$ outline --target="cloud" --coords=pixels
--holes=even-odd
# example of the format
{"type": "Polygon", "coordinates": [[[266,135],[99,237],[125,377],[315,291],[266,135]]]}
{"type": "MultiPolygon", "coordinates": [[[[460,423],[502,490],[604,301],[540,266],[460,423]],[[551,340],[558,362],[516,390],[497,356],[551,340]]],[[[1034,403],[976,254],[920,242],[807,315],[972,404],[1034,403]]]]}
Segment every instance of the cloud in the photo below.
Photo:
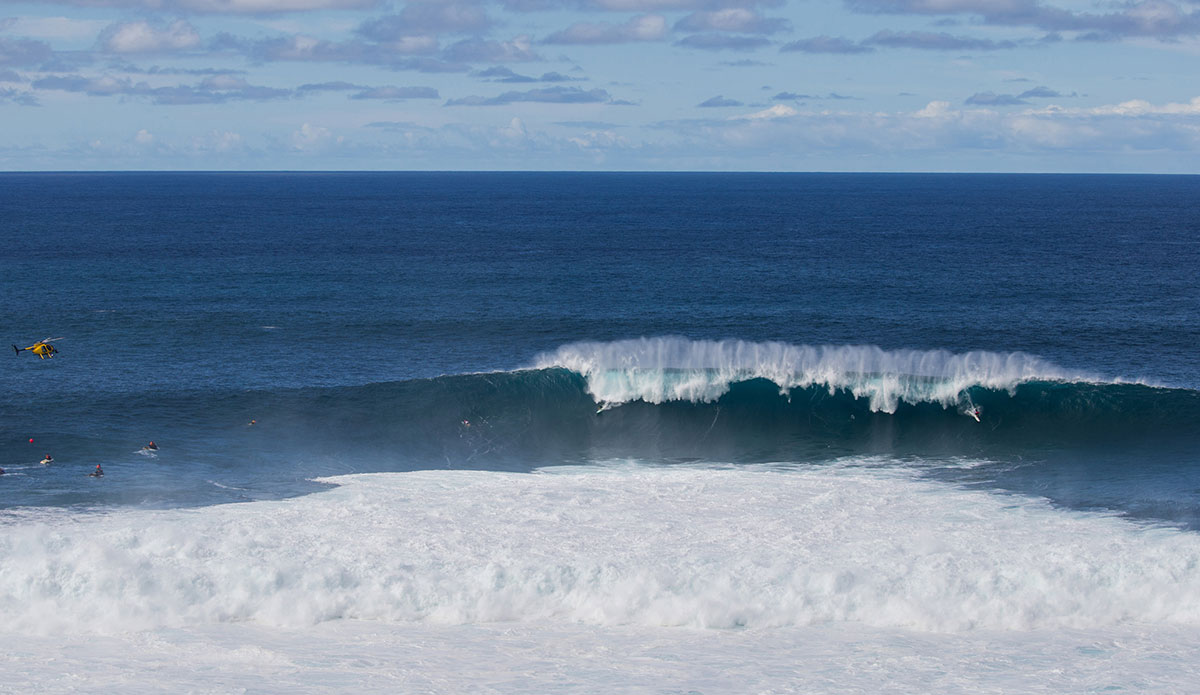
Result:
{"type": "Polygon", "coordinates": [[[769,44],[769,40],[759,36],[732,36],[714,33],[707,34],[697,34],[685,37],[674,44],[682,47],[716,51],[723,50],[753,50],[769,44]]]}
{"type": "Polygon", "coordinates": [[[1178,152],[1200,152],[1200,136],[1194,121],[1200,110],[1200,97],[1187,103],[1157,105],[1135,101],[1104,108],[1068,112],[1053,109],[1004,112],[989,108],[958,109],[945,102],[931,102],[917,111],[879,112],[803,111],[782,105],[731,119],[695,119],[666,122],[650,126],[672,133],[671,154],[677,156],[687,152],[701,153],[707,158],[728,156],[730,161],[773,161],[782,150],[809,161],[821,156],[825,162],[851,161],[843,158],[865,156],[875,161],[920,161],[926,157],[952,157],[952,161],[963,161],[973,151],[1022,156],[1049,151],[1087,156],[1150,151],[1173,157],[1178,152]]]}
{"type": "Polygon", "coordinates": [[[510,41],[506,42],[488,40],[476,37],[453,44],[444,51],[444,56],[448,61],[465,63],[476,62],[523,62],[538,61],[542,59],[532,50],[528,36],[519,36],[510,41]]]}
{"type": "Polygon", "coordinates": [[[23,82],[24,80],[19,74],[12,70],[0,70],[0,82],[8,82],[10,83],[23,82]]]}
{"type": "Polygon", "coordinates": [[[167,53],[194,49],[200,45],[201,39],[195,28],[189,23],[183,20],[178,20],[166,26],[156,25],[146,21],[141,21],[113,24],[102,31],[98,40],[99,49],[110,53],[133,54],[167,53]]]}
{"type": "Polygon", "coordinates": [[[336,91],[344,91],[363,90],[369,88],[344,81],[332,81],[321,83],[311,83],[303,84],[297,87],[297,92],[336,91]]]}
{"type": "Polygon", "coordinates": [[[557,72],[551,72],[543,73],[541,77],[534,77],[519,74],[504,66],[498,66],[472,72],[470,76],[481,78],[492,82],[509,83],[563,82],[580,81],[584,79],[567,76],[557,72]]]}
{"type": "Polygon", "coordinates": [[[417,130],[430,131],[431,129],[413,122],[407,121],[376,121],[365,124],[365,127],[394,131],[405,130],[417,130]]]}
{"type": "Polygon", "coordinates": [[[162,12],[260,15],[319,10],[343,10],[366,9],[380,5],[380,0],[40,0],[45,3],[91,8],[127,8],[162,12]]]}
{"type": "Polygon", "coordinates": [[[498,66],[472,72],[470,76],[481,78],[490,81],[508,83],[529,83],[538,82],[537,78],[518,74],[509,68],[502,66],[498,66]]]}
{"type": "Polygon", "coordinates": [[[10,88],[0,88],[0,103],[7,101],[20,105],[29,106],[39,106],[40,104],[34,95],[27,91],[10,88]]]}
{"type": "Polygon", "coordinates": [[[0,36],[0,67],[20,67],[35,66],[50,60],[55,55],[49,44],[40,40],[22,39],[14,39],[0,36]]]}
{"type": "Polygon", "coordinates": [[[103,20],[87,20],[64,17],[34,17],[26,16],[11,18],[7,20],[0,20],[0,30],[6,29],[14,33],[26,37],[72,41],[72,40],[91,39],[110,22],[103,20]]]}
{"type": "Polygon", "coordinates": [[[389,85],[364,90],[351,96],[352,99],[367,99],[400,100],[416,98],[439,98],[438,90],[430,87],[398,87],[389,85]]]}
{"type": "Polygon", "coordinates": [[[358,29],[359,34],[374,41],[385,42],[394,41],[402,37],[446,33],[485,32],[494,24],[481,6],[462,2],[414,2],[405,6],[399,14],[387,15],[364,22],[358,29]]]}
{"type": "MultiPolygon", "coordinates": [[[[586,7],[603,10],[628,12],[706,10],[719,10],[731,7],[780,6],[784,4],[783,0],[582,0],[582,4],[586,7]]],[[[564,4],[571,6],[577,4],[574,0],[567,0],[564,4]]]]}
{"type": "Polygon", "coordinates": [[[764,67],[772,65],[772,63],[748,59],[740,59],[742,60],[722,61],[720,64],[724,66],[737,68],[754,67],[764,67]]]}
{"type": "Polygon", "coordinates": [[[1043,86],[1039,86],[1025,91],[1018,95],[1018,98],[1031,98],[1035,97],[1040,98],[1055,98],[1065,96],[1057,91],[1043,86]]]}
{"type": "Polygon", "coordinates": [[[577,87],[550,87],[522,92],[512,91],[506,92],[498,96],[489,98],[474,96],[448,100],[445,106],[482,106],[505,105],[520,102],[554,103],[562,104],[603,103],[615,103],[609,93],[603,89],[584,90],[577,87]]]}
{"type": "Polygon", "coordinates": [[[581,45],[614,44],[643,41],[655,41],[663,39],[666,35],[667,30],[665,17],[655,14],[635,16],[623,24],[599,23],[576,23],[565,29],[551,34],[541,41],[547,44],[570,44],[581,45]]]}
{"type": "Polygon", "coordinates": [[[773,96],[771,100],[782,101],[794,101],[818,98],[811,95],[789,92],[780,92],[773,96]]]}
{"type": "Polygon", "coordinates": [[[700,107],[728,107],[743,106],[742,102],[735,100],[726,98],[722,95],[718,95],[710,98],[697,105],[700,107]]]}
{"type": "Polygon", "coordinates": [[[188,75],[197,76],[220,75],[246,74],[246,70],[221,68],[183,68],[152,66],[148,68],[143,68],[127,62],[110,62],[108,66],[111,71],[129,74],[156,75],[188,75]]]}
{"type": "Polygon", "coordinates": [[[1152,37],[1164,40],[1200,34],[1200,11],[1188,12],[1170,0],[1135,0],[1114,5],[1118,11],[1103,14],[1076,12],[1043,4],[1035,0],[847,0],[848,7],[857,11],[871,13],[934,15],[968,15],[981,17],[984,25],[1033,27],[1053,32],[1066,31],[1083,33],[1080,40],[1100,40],[1130,37],[1152,37]]]}
{"type": "Polygon", "coordinates": [[[436,39],[432,37],[409,37],[410,40],[388,44],[378,44],[356,40],[333,42],[302,35],[258,40],[247,40],[225,33],[217,34],[209,46],[210,50],[235,52],[257,61],[335,62],[376,65],[393,69],[412,70],[431,73],[466,72],[470,67],[462,63],[445,61],[433,56],[438,48],[436,39]]]}
{"type": "Polygon", "coordinates": [[[1017,44],[1012,41],[997,41],[956,36],[945,33],[923,32],[918,31],[908,32],[896,32],[884,29],[863,41],[863,45],[875,45],[896,48],[910,48],[927,50],[961,51],[976,50],[991,51],[1017,48],[1017,44]]]}
{"type": "Polygon", "coordinates": [[[1176,103],[1170,102],[1159,106],[1144,100],[1131,100],[1117,104],[1095,107],[1066,109],[1058,107],[1052,107],[1028,113],[1040,115],[1085,116],[1100,116],[1107,117],[1114,116],[1134,118],[1172,116],[1192,117],[1200,115],[1200,95],[1185,103],[1176,103]]]}
{"type": "Polygon", "coordinates": [[[557,121],[554,125],[570,128],[579,128],[591,130],[611,130],[625,127],[625,126],[608,122],[596,121],[557,121]]]}
{"type": "Polygon", "coordinates": [[[328,148],[334,145],[340,144],[344,141],[344,137],[334,135],[328,128],[312,125],[306,122],[297,130],[291,134],[291,143],[293,148],[297,150],[311,150],[328,148]]]}
{"type": "Polygon", "coordinates": [[[753,34],[769,34],[791,30],[791,22],[782,18],[768,18],[761,16],[757,11],[736,7],[712,11],[701,11],[695,12],[678,21],[674,28],[679,31],[698,32],[727,32],[753,34]]]}
{"type": "Polygon", "coordinates": [[[996,94],[990,91],[977,93],[966,99],[965,103],[969,105],[994,106],[1000,106],[1023,105],[1029,103],[1020,98],[1009,94],[996,94]]]}
{"type": "Polygon", "coordinates": [[[874,52],[874,48],[840,37],[818,36],[790,42],[780,48],[781,52],[829,53],[834,54],[856,54],[874,52]]]}
{"type": "Polygon", "coordinates": [[[251,100],[260,101],[286,98],[292,95],[292,91],[248,84],[244,79],[230,75],[209,77],[195,85],[185,85],[154,87],[145,82],[134,82],[126,78],[115,78],[110,76],[88,77],[76,75],[46,77],[33,81],[32,88],[42,90],[53,90],[87,94],[91,96],[115,96],[144,97],[156,104],[167,105],[216,104],[239,100],[251,100]]]}
{"type": "Polygon", "coordinates": [[[738,118],[745,120],[768,120],[793,117],[797,115],[798,111],[792,107],[780,104],[770,107],[767,109],[739,117],[738,118]]]}

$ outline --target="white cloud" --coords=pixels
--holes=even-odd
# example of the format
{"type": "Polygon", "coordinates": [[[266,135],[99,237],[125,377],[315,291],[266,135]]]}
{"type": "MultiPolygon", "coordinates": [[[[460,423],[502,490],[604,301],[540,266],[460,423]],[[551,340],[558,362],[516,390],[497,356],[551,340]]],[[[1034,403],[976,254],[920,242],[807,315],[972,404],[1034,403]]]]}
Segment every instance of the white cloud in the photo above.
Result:
{"type": "Polygon", "coordinates": [[[303,151],[319,149],[344,142],[344,136],[335,136],[329,129],[319,126],[314,126],[306,122],[298,130],[293,132],[291,136],[292,145],[294,149],[303,151]]]}
{"type": "Polygon", "coordinates": [[[627,148],[630,144],[627,139],[611,130],[590,130],[580,135],[569,137],[568,141],[584,149],[602,149],[627,148]]]}
{"type": "Polygon", "coordinates": [[[1176,158],[1200,153],[1200,97],[1185,103],[1150,104],[1141,100],[1087,109],[1042,109],[1014,113],[986,108],[955,108],[947,101],[934,101],[915,111],[870,112],[801,110],[777,107],[732,119],[691,119],[658,124],[658,128],[676,138],[654,146],[678,153],[688,151],[738,162],[787,154],[792,157],[855,157],[867,161],[937,161],[948,156],[959,162],[981,157],[1090,157],[1119,155],[1127,162],[1138,156],[1176,158]]]}
{"type": "Polygon", "coordinates": [[[193,49],[199,46],[201,41],[198,32],[191,24],[183,20],[178,20],[166,26],[156,25],[146,21],[138,21],[111,25],[101,33],[99,42],[103,50],[114,53],[127,54],[163,53],[193,49]]]}
{"type": "Polygon", "coordinates": [[[912,114],[918,118],[943,118],[950,115],[950,103],[945,101],[931,101],[924,108],[912,114]]]}
{"type": "Polygon", "coordinates": [[[779,104],[760,111],[743,116],[737,117],[730,120],[764,120],[793,117],[799,113],[796,109],[786,105],[779,104]]]}
{"type": "Polygon", "coordinates": [[[141,129],[135,134],[134,139],[135,142],[142,145],[147,145],[153,143],[155,139],[153,134],[151,134],[147,129],[141,129]]]}
{"type": "Polygon", "coordinates": [[[1059,107],[1050,107],[1027,113],[1040,115],[1097,116],[1121,116],[1130,117],[1153,116],[1195,116],[1200,115],[1200,97],[1196,97],[1185,103],[1168,103],[1160,105],[1156,105],[1144,100],[1131,100],[1112,105],[1106,105],[1090,108],[1075,108],[1067,109],[1059,107]]]}
{"type": "Polygon", "coordinates": [[[208,141],[211,145],[212,149],[219,152],[228,152],[242,148],[243,144],[243,139],[241,135],[235,132],[229,131],[217,131],[213,130],[208,137],[208,141]]]}

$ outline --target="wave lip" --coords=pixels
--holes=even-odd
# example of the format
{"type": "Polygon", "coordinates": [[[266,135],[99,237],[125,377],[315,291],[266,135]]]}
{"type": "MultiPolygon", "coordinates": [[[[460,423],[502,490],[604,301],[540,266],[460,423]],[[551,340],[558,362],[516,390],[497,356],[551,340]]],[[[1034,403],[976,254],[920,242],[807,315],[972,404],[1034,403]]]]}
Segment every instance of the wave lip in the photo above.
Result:
{"type": "Polygon", "coordinates": [[[536,357],[535,368],[564,368],[584,376],[588,392],[599,404],[614,405],[639,400],[656,404],[672,401],[713,402],[729,391],[731,384],[757,379],[769,380],[784,393],[794,388],[826,387],[831,394],[841,389],[868,400],[872,411],[894,413],[901,402],[912,404],[934,403],[949,407],[961,402],[967,389],[975,387],[1012,392],[1019,384],[1031,381],[1098,381],[1095,375],[1066,370],[1042,358],[1022,352],[1003,353],[980,351],[955,354],[944,350],[888,350],[868,345],[795,345],[779,342],[750,342],[738,340],[691,340],[681,337],[671,336],[607,342],[576,342],[536,357]]]}

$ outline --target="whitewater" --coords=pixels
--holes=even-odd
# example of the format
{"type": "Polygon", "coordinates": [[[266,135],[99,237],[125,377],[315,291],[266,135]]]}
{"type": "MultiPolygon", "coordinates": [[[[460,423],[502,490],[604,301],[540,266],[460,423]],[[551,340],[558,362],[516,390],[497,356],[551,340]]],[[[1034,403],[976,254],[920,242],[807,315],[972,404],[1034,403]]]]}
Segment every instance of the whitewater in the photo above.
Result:
{"type": "Polygon", "coordinates": [[[785,395],[792,389],[821,386],[832,395],[840,390],[868,401],[871,411],[894,413],[901,401],[911,404],[936,403],[947,407],[962,403],[966,390],[973,388],[1013,391],[1019,384],[1030,381],[1075,381],[1098,380],[1095,375],[1065,370],[1041,358],[1017,352],[1004,354],[981,351],[956,354],[943,350],[885,350],[876,346],[840,345],[794,345],[777,342],[752,342],[739,340],[695,341],[680,337],[657,337],[607,342],[585,342],[566,345],[537,359],[536,368],[562,367],[586,377],[589,392],[599,403],[613,405],[635,400],[658,404],[668,401],[714,402],[729,391],[731,384],[760,378],[772,382],[785,395]]]}
{"type": "Polygon", "coordinates": [[[167,683],[204,687],[210,674],[250,674],[275,688],[308,692],[354,685],[376,693],[389,690],[514,692],[545,687],[569,692],[697,690],[846,692],[935,688],[947,692],[1011,692],[1048,677],[1039,687],[1058,692],[1090,692],[1099,686],[1172,693],[1195,677],[1200,615],[1200,538],[1174,529],[1133,524],[1106,514],[1063,512],[1035,498],[997,496],[928,483],[894,462],[866,459],[815,467],[657,467],[621,462],[527,473],[436,471],[345,476],[324,480],[331,489],[296,499],[170,511],[111,510],[82,515],[55,511],[7,513],[1,545],[6,689],[39,683],[41,692],[101,692],[117,683],[134,692],[151,692],[167,683]],[[432,643],[454,664],[453,670],[427,662],[432,643]],[[1027,662],[1031,669],[1004,673],[997,668],[1027,662]],[[914,644],[922,646],[921,664],[911,663],[914,644]],[[372,678],[357,681],[356,661],[372,678]],[[709,665],[694,673],[681,663],[709,665]]]}

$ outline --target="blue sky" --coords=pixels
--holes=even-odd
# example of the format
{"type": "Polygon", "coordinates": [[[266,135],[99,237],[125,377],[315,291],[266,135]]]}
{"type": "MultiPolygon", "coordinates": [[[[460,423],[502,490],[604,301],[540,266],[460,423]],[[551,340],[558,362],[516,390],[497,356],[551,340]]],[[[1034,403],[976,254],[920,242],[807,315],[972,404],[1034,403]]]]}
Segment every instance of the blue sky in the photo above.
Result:
{"type": "Polygon", "coordinates": [[[545,0],[385,2],[367,0],[0,0],[0,170],[220,169],[868,171],[1200,172],[1200,0],[545,0]]]}

